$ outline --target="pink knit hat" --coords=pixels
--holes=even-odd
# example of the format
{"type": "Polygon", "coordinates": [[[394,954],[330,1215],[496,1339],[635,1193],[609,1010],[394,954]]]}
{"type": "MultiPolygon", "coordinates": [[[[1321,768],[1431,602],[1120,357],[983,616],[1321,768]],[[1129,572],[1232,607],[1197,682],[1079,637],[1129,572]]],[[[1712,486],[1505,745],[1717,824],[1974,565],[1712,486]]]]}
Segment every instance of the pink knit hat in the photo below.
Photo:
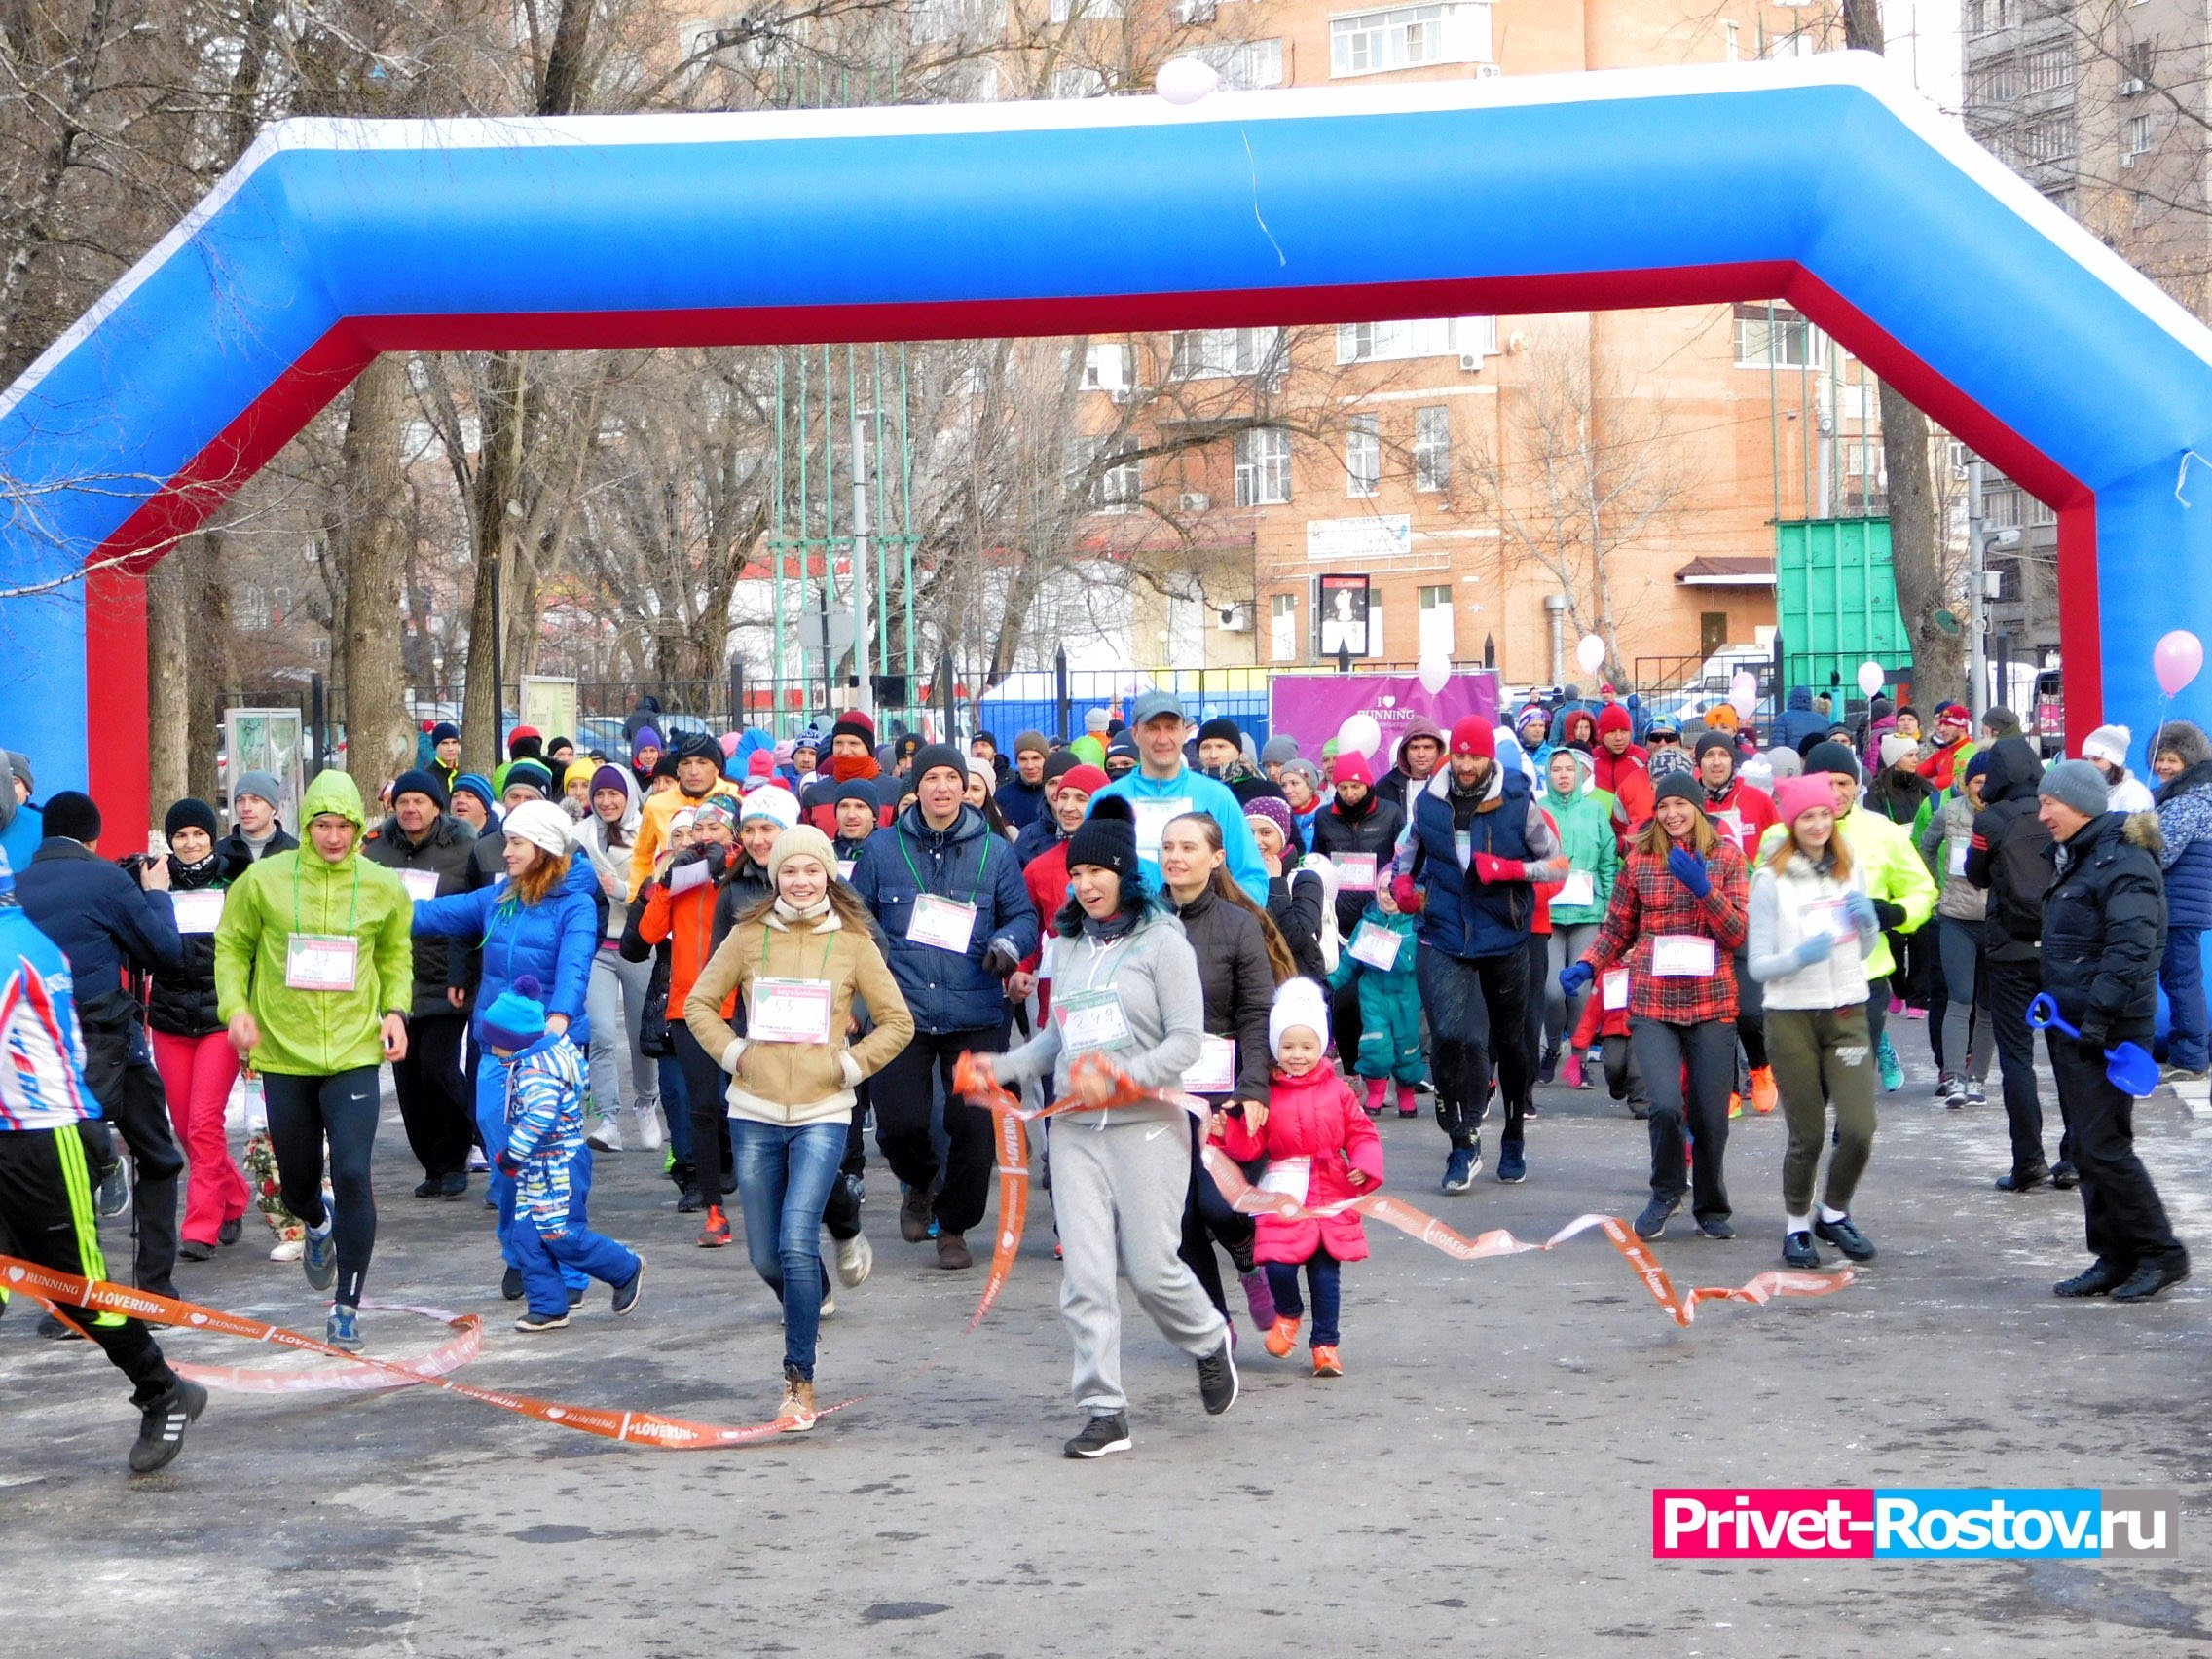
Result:
{"type": "Polygon", "coordinates": [[[1806,811],[1818,807],[1833,808],[1834,798],[1828,773],[1817,773],[1777,780],[1775,799],[1779,816],[1784,824],[1791,824],[1806,811]]]}

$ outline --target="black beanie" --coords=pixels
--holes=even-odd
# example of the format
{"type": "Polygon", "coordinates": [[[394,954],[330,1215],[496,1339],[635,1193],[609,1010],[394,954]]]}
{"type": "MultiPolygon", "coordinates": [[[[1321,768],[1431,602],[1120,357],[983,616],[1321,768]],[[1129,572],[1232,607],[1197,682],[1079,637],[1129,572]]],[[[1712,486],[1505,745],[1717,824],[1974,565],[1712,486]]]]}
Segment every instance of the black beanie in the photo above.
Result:
{"type": "Polygon", "coordinates": [[[102,825],[100,810],[90,795],[77,791],[63,791],[51,795],[44,809],[45,835],[90,843],[99,839],[102,825]]]}
{"type": "Polygon", "coordinates": [[[1815,744],[1804,756],[1803,771],[1807,773],[1842,773],[1857,781],[1861,775],[1860,762],[1848,744],[1830,739],[1815,744]]]}
{"type": "Polygon", "coordinates": [[[1706,732],[1699,737],[1694,747],[1694,755],[1700,760],[1709,750],[1719,749],[1734,755],[1735,747],[1728,734],[1722,730],[1713,729],[1706,732]]]}
{"type": "Polygon", "coordinates": [[[440,721],[433,726],[430,735],[433,746],[448,740],[460,741],[461,735],[458,725],[450,721],[440,721]]]}
{"type": "Polygon", "coordinates": [[[394,802],[402,793],[415,793],[430,798],[441,812],[447,811],[450,801],[449,790],[432,770],[417,768],[402,772],[393,783],[391,796],[394,802]]]}
{"type": "Polygon", "coordinates": [[[1085,865],[1113,870],[1125,886],[1141,877],[1137,849],[1133,812],[1126,799],[1109,794],[1095,798],[1086,819],[1068,842],[1066,867],[1070,870],[1085,865]]]}
{"type": "Polygon", "coordinates": [[[1690,803],[1702,813],[1706,811],[1705,788],[1693,770],[1684,769],[1669,773],[1658,785],[1655,792],[1655,805],[1670,798],[1679,798],[1690,803]]]}
{"type": "Polygon", "coordinates": [[[863,778],[853,778],[837,785],[832,799],[833,804],[840,804],[847,800],[858,800],[864,802],[872,809],[880,810],[880,796],[873,781],[863,778]]]}
{"type": "Polygon", "coordinates": [[[166,816],[164,830],[165,838],[172,840],[183,828],[200,828],[213,839],[220,838],[221,832],[215,812],[209,804],[195,797],[184,797],[172,804],[166,816]]]}
{"type": "Polygon", "coordinates": [[[1041,783],[1050,784],[1084,762],[1069,747],[1050,751],[1045,761],[1041,783]]]}
{"type": "Polygon", "coordinates": [[[1201,743],[1209,739],[1220,739],[1241,748],[1243,734],[1234,720],[1225,717],[1219,717],[1202,723],[1198,733],[1198,741],[1201,743]]]}
{"type": "Polygon", "coordinates": [[[958,774],[964,789],[969,771],[969,761],[953,745],[939,743],[920,747],[915,754],[911,774],[916,785],[931,770],[940,767],[948,767],[958,774]]]}

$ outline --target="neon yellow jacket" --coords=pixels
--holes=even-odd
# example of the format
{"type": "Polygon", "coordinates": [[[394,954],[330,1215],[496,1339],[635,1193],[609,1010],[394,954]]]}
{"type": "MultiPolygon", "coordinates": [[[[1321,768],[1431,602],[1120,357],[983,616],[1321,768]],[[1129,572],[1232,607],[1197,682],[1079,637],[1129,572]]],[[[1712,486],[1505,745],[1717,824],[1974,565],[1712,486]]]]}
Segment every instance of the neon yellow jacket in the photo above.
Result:
{"type": "MultiPolygon", "coordinates": [[[[1939,893],[1914,844],[1910,828],[1893,824],[1878,813],[1860,806],[1838,821],[1838,830],[1862,878],[1863,889],[1870,899],[1898,905],[1905,914],[1897,931],[1907,935],[1919,929],[1933,914],[1939,893]]],[[[1892,975],[1897,966],[1885,933],[1877,935],[1873,951],[1862,962],[1869,982],[1892,975]]],[[[1786,825],[1771,826],[1760,839],[1759,859],[1762,866],[1787,831],[1786,825]]]]}
{"type": "Polygon", "coordinates": [[[249,1062],[257,1072],[322,1077],[383,1061],[379,1027],[386,1013],[407,1014],[412,1004],[411,899],[397,874],[359,856],[359,831],[365,817],[357,788],[344,772],[326,769],[308,786],[302,807],[302,847],[256,861],[230,889],[214,940],[218,1016],[227,1023],[241,1009],[253,1013],[262,1038],[249,1062]],[[359,942],[354,987],[351,991],[292,989],[285,984],[288,942],[294,932],[352,937],[359,942]],[[307,827],[316,815],[339,813],[356,825],[355,847],[336,864],[325,862],[307,839],[307,827]]]}

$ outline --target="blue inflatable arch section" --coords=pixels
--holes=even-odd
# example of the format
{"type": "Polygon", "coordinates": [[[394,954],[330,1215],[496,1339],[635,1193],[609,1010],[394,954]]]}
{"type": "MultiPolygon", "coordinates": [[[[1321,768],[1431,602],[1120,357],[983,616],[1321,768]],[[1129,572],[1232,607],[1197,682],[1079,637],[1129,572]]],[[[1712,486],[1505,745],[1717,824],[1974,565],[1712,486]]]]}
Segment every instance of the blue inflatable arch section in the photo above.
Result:
{"type": "MultiPolygon", "coordinates": [[[[0,603],[0,739],[36,756],[42,790],[93,781],[132,837],[144,804],[143,597],[129,571],[158,557],[383,350],[884,340],[1263,324],[1787,298],[2059,513],[2069,724],[2156,718],[2151,644],[2171,626],[2211,637],[2212,423],[2212,334],[1968,139],[1876,59],[1843,54],[1797,62],[1240,94],[1175,108],[1158,98],[824,112],[415,123],[289,122],[271,129],[204,202],[0,397],[0,589],[60,585],[0,603]]],[[[2182,697],[2179,713],[2212,714],[2212,684],[2182,697]]]]}

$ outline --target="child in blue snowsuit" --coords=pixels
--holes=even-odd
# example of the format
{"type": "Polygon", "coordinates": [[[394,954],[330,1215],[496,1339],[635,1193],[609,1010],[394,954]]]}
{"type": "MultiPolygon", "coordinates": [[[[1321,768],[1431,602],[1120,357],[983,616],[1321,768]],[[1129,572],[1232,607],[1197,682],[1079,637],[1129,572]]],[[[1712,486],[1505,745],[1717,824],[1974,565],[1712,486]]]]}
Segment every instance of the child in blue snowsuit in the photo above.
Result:
{"type": "Polygon", "coordinates": [[[1339,964],[1328,982],[1332,992],[1356,978],[1362,1028],[1354,1065],[1358,1075],[1369,1082],[1363,1107],[1371,1116],[1382,1112],[1388,1080],[1397,1081],[1397,1105],[1401,1118],[1418,1114],[1414,1087],[1426,1079],[1426,1068],[1420,1034],[1422,1014],[1416,975],[1418,918],[1400,912],[1386,886],[1378,888],[1349,939],[1342,945],[1339,964]],[[1352,947],[1364,937],[1380,948],[1390,935],[1397,940],[1395,958],[1387,969],[1354,955],[1352,947]]]}
{"type": "Polygon", "coordinates": [[[518,1332],[538,1333],[567,1325],[570,1302],[561,1267],[571,1268],[613,1286],[612,1309],[618,1316],[633,1311],[641,1290],[645,1262],[640,1254],[589,1229],[585,1214],[588,1184],[571,1180],[571,1164],[584,1148],[585,1056],[565,1034],[548,1032],[537,980],[526,973],[481,1017],[487,1049],[505,1063],[505,1141],[495,1151],[495,1165],[516,1182],[515,1223],[510,1235],[519,1253],[528,1310],[514,1322],[518,1332]]]}

